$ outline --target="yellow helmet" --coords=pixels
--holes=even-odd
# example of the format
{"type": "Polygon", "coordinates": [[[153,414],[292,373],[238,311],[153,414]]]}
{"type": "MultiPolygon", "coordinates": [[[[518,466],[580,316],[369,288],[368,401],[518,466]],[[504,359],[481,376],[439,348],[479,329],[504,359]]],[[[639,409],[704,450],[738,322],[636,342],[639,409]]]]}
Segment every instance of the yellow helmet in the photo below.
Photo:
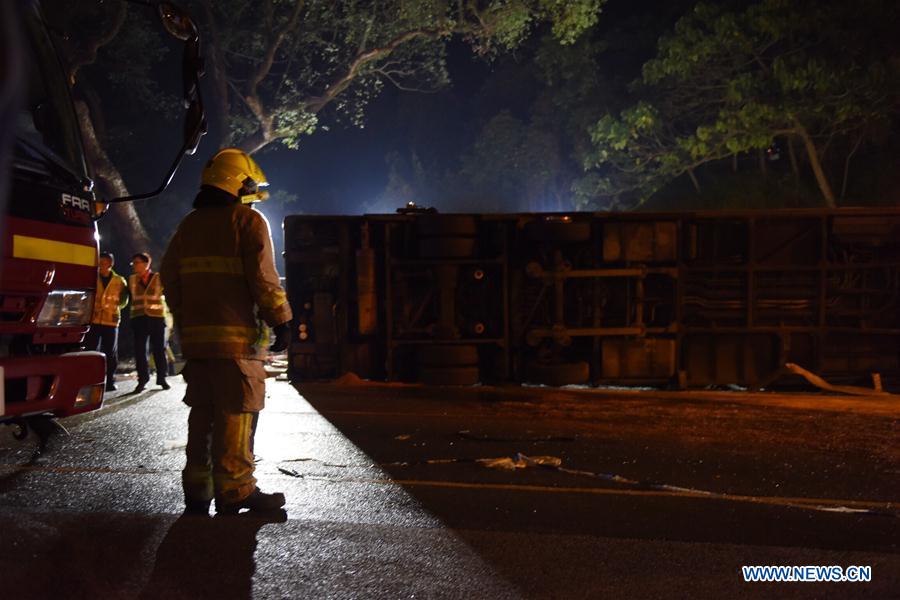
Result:
{"type": "Polygon", "coordinates": [[[202,185],[212,186],[238,197],[243,204],[265,200],[268,196],[268,192],[258,189],[268,186],[266,176],[254,160],[246,153],[236,148],[225,148],[216,153],[207,163],[202,173],[201,181],[202,185]]]}

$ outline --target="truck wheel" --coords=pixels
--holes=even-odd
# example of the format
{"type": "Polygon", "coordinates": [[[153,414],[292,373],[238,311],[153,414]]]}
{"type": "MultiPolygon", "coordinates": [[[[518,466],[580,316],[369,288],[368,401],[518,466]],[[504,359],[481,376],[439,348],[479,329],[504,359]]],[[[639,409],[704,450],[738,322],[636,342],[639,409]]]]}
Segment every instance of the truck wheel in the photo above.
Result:
{"type": "Polygon", "coordinates": [[[420,369],[420,378],[421,382],[427,385],[450,386],[464,386],[475,385],[480,382],[479,370],[477,366],[460,366],[456,367],[424,367],[420,369]]]}
{"type": "Polygon", "coordinates": [[[589,364],[584,361],[562,363],[549,364],[534,362],[528,362],[524,379],[529,382],[553,386],[578,385],[588,383],[590,376],[589,364]]]}
{"type": "Polygon", "coordinates": [[[432,345],[422,346],[418,351],[419,364],[423,367],[436,367],[440,368],[447,367],[470,366],[477,366],[479,360],[477,346],[473,345],[449,345],[451,344],[439,345],[432,345]]]}
{"type": "Polygon", "coordinates": [[[527,222],[524,227],[524,231],[526,238],[532,241],[565,243],[578,242],[584,242],[590,240],[591,228],[590,223],[563,221],[546,221],[540,220],[527,222]]]}

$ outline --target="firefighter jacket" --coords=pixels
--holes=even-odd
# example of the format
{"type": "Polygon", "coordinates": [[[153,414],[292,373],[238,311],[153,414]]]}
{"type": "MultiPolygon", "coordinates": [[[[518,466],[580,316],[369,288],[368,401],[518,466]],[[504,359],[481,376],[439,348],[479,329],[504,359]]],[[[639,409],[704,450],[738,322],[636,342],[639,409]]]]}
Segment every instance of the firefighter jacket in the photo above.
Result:
{"type": "Polygon", "coordinates": [[[268,342],[261,320],[273,327],[291,320],[292,313],[275,267],[273,247],[268,224],[264,217],[251,207],[234,202],[234,197],[203,187],[195,202],[195,209],[184,218],[171,240],[163,258],[161,270],[170,309],[174,315],[185,359],[218,358],[261,359],[260,341],[268,342]]]}
{"type": "Polygon", "coordinates": [[[108,285],[104,286],[102,280],[98,274],[97,286],[91,322],[93,324],[116,327],[120,324],[121,316],[121,310],[128,304],[129,298],[126,280],[113,270],[108,285]]]}
{"type": "Polygon", "coordinates": [[[137,274],[130,275],[128,280],[131,299],[131,307],[130,314],[131,318],[143,316],[165,318],[166,308],[162,280],[158,273],[152,273],[145,287],[137,274]]]}

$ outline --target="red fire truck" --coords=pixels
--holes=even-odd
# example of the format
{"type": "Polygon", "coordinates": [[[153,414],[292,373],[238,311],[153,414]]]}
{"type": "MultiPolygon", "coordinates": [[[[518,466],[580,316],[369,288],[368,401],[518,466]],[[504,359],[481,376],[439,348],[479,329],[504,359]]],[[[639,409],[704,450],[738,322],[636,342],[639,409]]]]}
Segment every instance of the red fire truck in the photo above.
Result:
{"type": "Polygon", "coordinates": [[[166,31],[185,42],[185,100],[189,106],[183,145],[159,189],[139,196],[101,200],[95,197],[69,87],[60,60],[36,1],[15,3],[21,38],[15,50],[24,66],[9,172],[3,174],[8,191],[0,263],[0,367],[3,384],[0,400],[0,422],[17,425],[23,438],[29,427],[50,416],[68,416],[100,408],[104,399],[105,359],[102,353],[78,351],[90,321],[97,278],[98,248],[96,222],[110,204],[154,196],[167,186],[184,155],[193,153],[206,127],[197,82],[200,73],[199,42],[196,28],[185,12],[166,2],[155,5],[166,31]]]}

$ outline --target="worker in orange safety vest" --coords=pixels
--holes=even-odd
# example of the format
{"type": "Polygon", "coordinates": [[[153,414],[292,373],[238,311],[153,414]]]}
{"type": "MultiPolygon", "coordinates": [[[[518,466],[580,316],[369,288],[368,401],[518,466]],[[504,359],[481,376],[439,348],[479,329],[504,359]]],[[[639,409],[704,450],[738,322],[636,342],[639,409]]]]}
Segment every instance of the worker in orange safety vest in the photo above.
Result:
{"type": "Polygon", "coordinates": [[[160,275],[150,270],[151,258],[148,253],[137,253],[132,258],[133,273],[128,280],[131,303],[130,315],[134,339],[134,347],[138,384],[132,393],[140,393],[145,389],[150,377],[147,353],[148,342],[154,358],[157,384],[166,390],[171,389],[166,380],[168,366],[165,348],[166,344],[165,321],[166,308],[164,290],[160,275]]]}
{"type": "Polygon", "coordinates": [[[86,350],[97,350],[98,345],[106,357],[107,376],[106,391],[116,391],[115,374],[118,361],[118,330],[121,320],[121,310],[128,304],[129,296],[126,280],[112,269],[116,261],[110,252],[101,252],[99,258],[97,286],[90,328],[85,337],[84,346],[86,350]]]}
{"type": "Polygon", "coordinates": [[[262,364],[269,341],[267,325],[274,329],[275,341],[268,351],[284,351],[288,345],[292,313],[275,266],[271,235],[265,216],[247,204],[265,199],[269,195],[260,188],[268,185],[264,173],[248,154],[232,147],[218,152],[204,167],[200,191],[193,204],[194,208],[181,222],[164,255],[161,271],[168,304],[174,317],[186,364],[182,373],[188,385],[184,402],[190,407],[186,464],[182,479],[187,514],[207,514],[213,497],[218,513],[234,514],[241,510],[268,511],[280,509],[286,501],[282,493],[263,494],[256,486],[252,448],[256,417],[264,405],[266,375],[262,364]]]}

